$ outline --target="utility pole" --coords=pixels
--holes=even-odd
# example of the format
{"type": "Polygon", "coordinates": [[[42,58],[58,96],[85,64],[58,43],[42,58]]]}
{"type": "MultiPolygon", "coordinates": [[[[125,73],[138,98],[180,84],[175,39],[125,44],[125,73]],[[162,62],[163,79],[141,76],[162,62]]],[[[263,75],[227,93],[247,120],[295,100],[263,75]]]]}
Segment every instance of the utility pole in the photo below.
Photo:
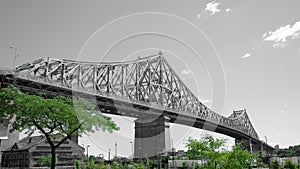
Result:
{"type": "Polygon", "coordinates": [[[14,54],[13,67],[13,73],[15,73],[15,67],[16,57],[18,57],[17,52],[17,48],[12,46],[8,47],[11,49],[14,49],[14,54]]]}
{"type": "Polygon", "coordinates": [[[91,145],[87,145],[86,149],[87,147],[87,159],[89,159],[89,154],[88,149],[90,146],[91,145]]]}
{"type": "Polygon", "coordinates": [[[117,158],[117,142],[115,142],[115,158],[117,158]]]}
{"type": "Polygon", "coordinates": [[[252,146],[252,142],[250,138],[249,141],[249,145],[250,147],[249,146],[250,149],[251,154],[253,151],[252,146]]]}
{"type": "Polygon", "coordinates": [[[172,145],[171,149],[172,157],[172,168],[175,168],[174,153],[174,151],[173,138],[171,141],[172,145]]]}
{"type": "Polygon", "coordinates": [[[109,164],[110,162],[110,150],[109,148],[108,156],[109,164]]]}
{"type": "Polygon", "coordinates": [[[132,158],[133,159],[134,158],[133,147],[133,143],[134,142],[130,141],[131,146],[132,158]]]}

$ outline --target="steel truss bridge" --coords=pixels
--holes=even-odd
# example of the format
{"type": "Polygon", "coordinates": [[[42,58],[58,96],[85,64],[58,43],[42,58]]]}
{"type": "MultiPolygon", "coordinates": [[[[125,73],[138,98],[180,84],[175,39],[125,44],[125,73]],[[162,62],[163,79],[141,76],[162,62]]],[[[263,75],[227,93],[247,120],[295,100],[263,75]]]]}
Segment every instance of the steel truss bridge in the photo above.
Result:
{"type": "Polygon", "coordinates": [[[253,127],[245,110],[234,111],[229,117],[225,117],[215,112],[203,104],[190,90],[179,77],[171,66],[163,56],[161,52],[157,54],[131,61],[121,62],[88,62],[51,58],[43,58],[23,64],[15,68],[12,73],[2,73],[2,85],[12,84],[24,91],[33,93],[38,92],[42,92],[52,96],[60,95],[69,96],[84,97],[97,105],[103,113],[107,113],[140,118],[149,118],[162,115],[166,117],[169,122],[181,124],[213,131],[230,136],[239,140],[250,140],[250,144],[257,145],[259,151],[262,147],[262,143],[253,127]]]}

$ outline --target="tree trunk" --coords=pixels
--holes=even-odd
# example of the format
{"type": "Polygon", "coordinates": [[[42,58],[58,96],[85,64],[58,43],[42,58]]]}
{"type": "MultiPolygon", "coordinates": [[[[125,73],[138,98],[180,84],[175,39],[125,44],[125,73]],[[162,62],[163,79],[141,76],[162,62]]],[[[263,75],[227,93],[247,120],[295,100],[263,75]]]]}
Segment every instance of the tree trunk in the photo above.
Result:
{"type": "Polygon", "coordinates": [[[56,161],[56,149],[53,147],[51,147],[51,169],[55,169],[56,161]]]}

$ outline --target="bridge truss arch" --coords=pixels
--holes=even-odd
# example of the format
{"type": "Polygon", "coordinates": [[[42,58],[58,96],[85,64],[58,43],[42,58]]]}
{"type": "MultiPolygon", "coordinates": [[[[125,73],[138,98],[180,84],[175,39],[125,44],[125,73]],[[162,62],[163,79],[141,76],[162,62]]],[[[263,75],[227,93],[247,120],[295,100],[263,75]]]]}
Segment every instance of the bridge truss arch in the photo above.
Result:
{"type": "Polygon", "coordinates": [[[197,119],[205,123],[207,122],[218,126],[216,131],[233,137],[250,138],[254,140],[259,140],[258,134],[255,131],[245,110],[234,111],[229,117],[225,117],[215,112],[203,104],[190,90],[179,77],[165,58],[161,52],[157,54],[131,61],[121,62],[86,62],[62,59],[50,58],[43,58],[20,65],[15,70],[15,74],[16,78],[59,87],[65,89],[78,91],[101,97],[106,97],[115,100],[131,103],[152,109],[161,110],[161,112],[169,112],[178,116],[184,116],[191,119],[197,119]]]}

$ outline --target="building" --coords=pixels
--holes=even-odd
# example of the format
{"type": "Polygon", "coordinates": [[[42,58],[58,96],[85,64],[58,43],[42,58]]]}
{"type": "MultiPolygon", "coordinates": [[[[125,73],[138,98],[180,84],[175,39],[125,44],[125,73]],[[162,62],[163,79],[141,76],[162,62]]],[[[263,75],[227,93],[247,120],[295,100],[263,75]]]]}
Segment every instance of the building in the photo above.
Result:
{"type": "MultiPolygon", "coordinates": [[[[11,127],[11,126],[8,119],[2,119],[4,118],[0,119],[0,151],[2,151],[7,148],[13,145],[17,142],[18,142],[19,138],[19,132],[17,131],[10,131],[11,127]]],[[[2,153],[0,153],[0,162],[1,164],[1,159],[2,153]]]]}
{"type": "Polygon", "coordinates": [[[300,156],[293,156],[289,157],[271,157],[270,162],[271,165],[272,161],[276,161],[275,160],[279,162],[279,165],[280,163],[283,167],[284,166],[287,160],[291,160],[292,162],[296,164],[300,164],[300,156]]]}
{"type": "MultiPolygon", "coordinates": [[[[39,136],[32,136],[24,138],[13,145],[9,147],[2,151],[1,167],[27,167],[25,168],[34,167],[38,167],[39,165],[38,161],[39,157],[43,156],[47,156],[51,151],[50,146],[47,141],[45,137],[39,136]]],[[[75,160],[80,160],[84,158],[84,148],[77,144],[75,141],[69,139],[64,142],[61,146],[56,149],[57,157],[57,166],[75,166],[75,160]]],[[[55,139],[54,137],[54,141],[60,141],[60,138],[55,139]]]]}

